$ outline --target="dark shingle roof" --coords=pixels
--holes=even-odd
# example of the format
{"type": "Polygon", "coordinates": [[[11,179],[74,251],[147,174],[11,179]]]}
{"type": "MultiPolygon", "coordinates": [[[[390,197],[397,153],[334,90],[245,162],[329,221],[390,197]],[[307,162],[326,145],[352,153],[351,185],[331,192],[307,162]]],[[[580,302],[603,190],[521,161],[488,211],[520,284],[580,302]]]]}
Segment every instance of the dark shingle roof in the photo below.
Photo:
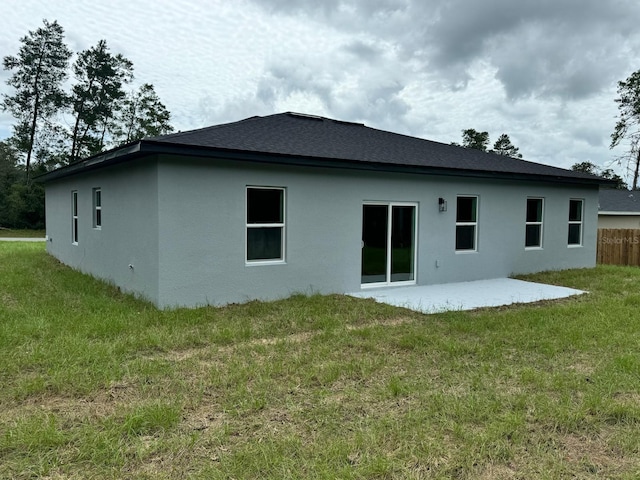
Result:
{"type": "Polygon", "coordinates": [[[44,175],[41,180],[46,181],[90,168],[96,168],[146,155],[161,153],[172,153],[275,163],[417,172],[436,174],[521,178],[544,181],[598,184],[607,181],[591,175],[527,161],[436,142],[371,128],[361,124],[290,112],[261,117],[257,116],[236,122],[146,139],[44,175]]]}
{"type": "Polygon", "coordinates": [[[614,189],[601,189],[599,192],[599,211],[604,212],[640,212],[640,191],[634,191],[614,189]]]}

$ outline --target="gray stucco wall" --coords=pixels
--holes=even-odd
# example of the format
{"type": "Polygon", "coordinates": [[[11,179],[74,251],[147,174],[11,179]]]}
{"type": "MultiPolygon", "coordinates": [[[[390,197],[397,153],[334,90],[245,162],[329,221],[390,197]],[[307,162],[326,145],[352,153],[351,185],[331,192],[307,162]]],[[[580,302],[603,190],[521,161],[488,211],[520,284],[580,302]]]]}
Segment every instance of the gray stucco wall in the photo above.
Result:
{"type": "Polygon", "coordinates": [[[364,201],[416,202],[418,206],[418,284],[431,284],[500,277],[545,270],[595,266],[598,192],[596,188],[572,188],[524,183],[341,170],[247,164],[210,160],[163,158],[158,167],[159,215],[159,296],[161,306],[217,304],[284,297],[296,292],[341,293],[360,290],[362,207],[364,201]],[[286,188],[286,263],[273,265],[245,265],[245,189],[247,185],[286,188]],[[456,195],[479,195],[478,252],[457,254],[454,248],[456,195]],[[543,249],[524,250],[526,199],[529,195],[545,198],[543,249]],[[585,199],[584,241],[582,248],[567,247],[569,198],[585,199]],[[438,197],[448,200],[448,212],[438,212],[438,197]]]}
{"type": "Polygon", "coordinates": [[[46,217],[47,251],[64,263],[83,272],[88,273],[117,285],[126,291],[135,293],[157,304],[161,303],[158,294],[158,219],[157,164],[155,160],[144,160],[65,178],[46,184],[46,217]],[[74,189],[78,191],[78,245],[72,245],[71,220],[71,193],[74,189]],[[93,198],[92,190],[100,187],[102,194],[102,227],[98,229],[93,228],[93,198]]]}
{"type": "Polygon", "coordinates": [[[285,297],[296,292],[345,293],[361,290],[362,204],[367,201],[417,202],[417,284],[432,284],[509,276],[518,273],[595,266],[598,188],[568,187],[521,182],[309,168],[163,156],[156,159],[132,162],[47,183],[47,250],[68,265],[110,281],[163,307],[221,304],[285,297]],[[245,194],[247,185],[286,188],[286,260],[283,264],[247,265],[245,261],[245,194]],[[477,195],[479,199],[478,252],[455,253],[456,195],[477,195]],[[542,250],[524,250],[526,197],[544,197],[544,233],[542,250]],[[585,199],[583,247],[567,247],[569,198],[585,199]],[[71,190],[79,190],[79,245],[71,245],[71,190]],[[103,226],[99,231],[92,228],[92,190],[96,186],[102,188],[103,226]],[[438,197],[447,199],[448,211],[438,212],[438,197]]]}

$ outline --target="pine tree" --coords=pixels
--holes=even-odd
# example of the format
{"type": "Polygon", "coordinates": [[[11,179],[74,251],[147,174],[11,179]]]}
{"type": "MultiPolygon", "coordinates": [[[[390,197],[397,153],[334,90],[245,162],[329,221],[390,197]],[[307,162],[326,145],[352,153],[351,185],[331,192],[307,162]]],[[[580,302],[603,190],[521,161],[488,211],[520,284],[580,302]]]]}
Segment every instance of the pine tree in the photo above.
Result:
{"type": "Polygon", "coordinates": [[[100,40],[97,45],[81,52],[73,66],[73,70],[77,83],[72,87],[71,106],[75,119],[71,135],[70,164],[85,156],[97,154],[104,149],[106,132],[126,94],[123,89],[123,85],[130,82],[133,78],[133,63],[120,54],[111,54],[105,40],[100,40]]]}
{"type": "Polygon", "coordinates": [[[120,145],[132,142],[139,139],[167,134],[172,132],[173,128],[170,124],[170,113],[162,103],[151,84],[143,84],[139,90],[128,95],[124,101],[123,106],[113,130],[114,139],[120,145]]]}
{"type": "Polygon", "coordinates": [[[522,158],[522,156],[519,152],[519,148],[514,146],[511,142],[510,137],[506,134],[502,134],[495,143],[491,152],[494,153],[515,158],[522,158]]]}
{"type": "Polygon", "coordinates": [[[56,115],[68,100],[62,89],[62,85],[68,75],[67,70],[71,52],[64,42],[64,29],[55,21],[51,23],[44,19],[44,26],[34,31],[29,31],[28,35],[21,39],[21,46],[16,56],[5,56],[3,60],[4,69],[13,72],[7,82],[16,92],[12,95],[3,95],[2,108],[9,111],[17,119],[17,124],[13,126],[13,135],[10,142],[25,156],[27,183],[30,183],[31,166],[40,128],[45,128],[47,121],[56,115]]]}

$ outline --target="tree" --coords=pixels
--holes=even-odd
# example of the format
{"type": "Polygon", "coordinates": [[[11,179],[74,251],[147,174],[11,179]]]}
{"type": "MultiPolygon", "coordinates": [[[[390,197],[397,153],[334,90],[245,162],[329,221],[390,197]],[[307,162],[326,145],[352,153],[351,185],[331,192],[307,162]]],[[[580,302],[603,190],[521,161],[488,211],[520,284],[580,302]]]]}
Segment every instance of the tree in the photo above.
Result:
{"type": "Polygon", "coordinates": [[[572,165],[571,170],[575,171],[589,174],[593,175],[597,175],[607,179],[614,180],[616,183],[615,189],[627,189],[628,187],[625,181],[617,174],[611,169],[601,169],[595,164],[589,161],[585,161],[572,165]]]}
{"type": "Polygon", "coordinates": [[[143,84],[138,91],[133,92],[126,97],[113,129],[114,140],[120,145],[147,137],[152,137],[170,133],[174,130],[170,123],[170,113],[162,103],[151,84],[143,84]]]}
{"type": "Polygon", "coordinates": [[[614,148],[626,139],[629,144],[627,153],[625,156],[627,160],[627,167],[633,171],[632,176],[632,190],[638,189],[638,180],[640,169],[640,69],[630,75],[625,81],[619,81],[617,93],[620,96],[614,100],[618,105],[619,115],[619,119],[611,136],[612,140],[609,148],[614,148]]]}
{"type": "Polygon", "coordinates": [[[515,147],[511,142],[510,137],[506,134],[502,134],[494,144],[493,148],[490,152],[494,153],[515,158],[522,158],[522,156],[519,152],[519,148],[515,147]]]}
{"type": "MultiPolygon", "coordinates": [[[[24,179],[24,166],[19,164],[19,153],[9,142],[0,142],[0,226],[12,228],[30,228],[39,229],[44,228],[44,187],[40,184],[25,184],[24,179]]],[[[34,172],[38,173],[44,168],[42,163],[34,164],[34,172]]]]}
{"type": "Polygon", "coordinates": [[[93,155],[103,151],[105,144],[105,136],[108,127],[113,120],[116,112],[120,107],[119,103],[126,95],[123,89],[123,84],[128,83],[133,79],[133,63],[120,54],[112,55],[105,40],[100,40],[97,45],[81,52],[73,66],[73,70],[77,83],[72,87],[71,106],[75,119],[71,135],[71,147],[69,159],[70,164],[85,156],[93,155]]]}
{"type": "Polygon", "coordinates": [[[13,184],[17,183],[22,175],[18,166],[18,152],[8,143],[4,142],[0,142],[0,226],[6,227],[10,225],[11,221],[10,217],[11,213],[9,206],[9,193],[13,184]]]}
{"type": "Polygon", "coordinates": [[[594,175],[598,175],[599,167],[593,163],[589,161],[584,161],[586,162],[576,163],[572,165],[571,170],[575,171],[589,174],[594,175]]]}
{"type": "Polygon", "coordinates": [[[30,183],[31,164],[39,128],[65,105],[66,97],[62,89],[62,84],[67,77],[67,70],[71,52],[64,42],[64,29],[55,21],[51,23],[44,19],[44,25],[21,39],[21,46],[17,56],[5,56],[3,60],[4,69],[13,72],[6,83],[15,89],[14,95],[3,95],[2,109],[10,111],[17,121],[13,128],[12,142],[25,157],[27,183],[30,183]]]}
{"type": "Polygon", "coordinates": [[[617,174],[611,169],[605,169],[600,172],[600,176],[604,178],[612,180],[616,182],[615,189],[629,189],[627,184],[622,177],[617,174]]]}
{"type": "Polygon", "coordinates": [[[479,132],[474,129],[467,129],[462,131],[462,147],[480,150],[486,152],[489,144],[489,135],[487,131],[479,132]]]}

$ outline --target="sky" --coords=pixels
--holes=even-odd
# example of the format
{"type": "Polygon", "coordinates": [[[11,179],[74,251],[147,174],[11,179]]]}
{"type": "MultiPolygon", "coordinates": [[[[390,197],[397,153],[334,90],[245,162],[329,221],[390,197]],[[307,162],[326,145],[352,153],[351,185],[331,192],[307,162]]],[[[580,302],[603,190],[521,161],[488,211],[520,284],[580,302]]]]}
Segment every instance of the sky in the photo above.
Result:
{"type": "MultiPolygon", "coordinates": [[[[21,37],[41,26],[43,18],[63,25],[67,44],[76,53],[105,39],[113,53],[121,53],[134,63],[135,87],[150,82],[171,114],[174,128],[182,131],[263,115],[291,111],[362,123],[367,126],[447,143],[461,141],[461,130],[469,128],[489,132],[491,144],[505,132],[527,160],[568,168],[575,163],[587,161],[626,174],[615,162],[625,152],[624,148],[608,149],[617,116],[617,83],[640,69],[640,2],[634,0],[387,0],[95,0],[1,0],[0,5],[0,56],[17,55],[21,37]]],[[[13,117],[0,110],[0,139],[10,136],[13,117]]],[[[13,91],[5,84],[10,72],[0,69],[0,93],[9,94],[13,91]]]]}

